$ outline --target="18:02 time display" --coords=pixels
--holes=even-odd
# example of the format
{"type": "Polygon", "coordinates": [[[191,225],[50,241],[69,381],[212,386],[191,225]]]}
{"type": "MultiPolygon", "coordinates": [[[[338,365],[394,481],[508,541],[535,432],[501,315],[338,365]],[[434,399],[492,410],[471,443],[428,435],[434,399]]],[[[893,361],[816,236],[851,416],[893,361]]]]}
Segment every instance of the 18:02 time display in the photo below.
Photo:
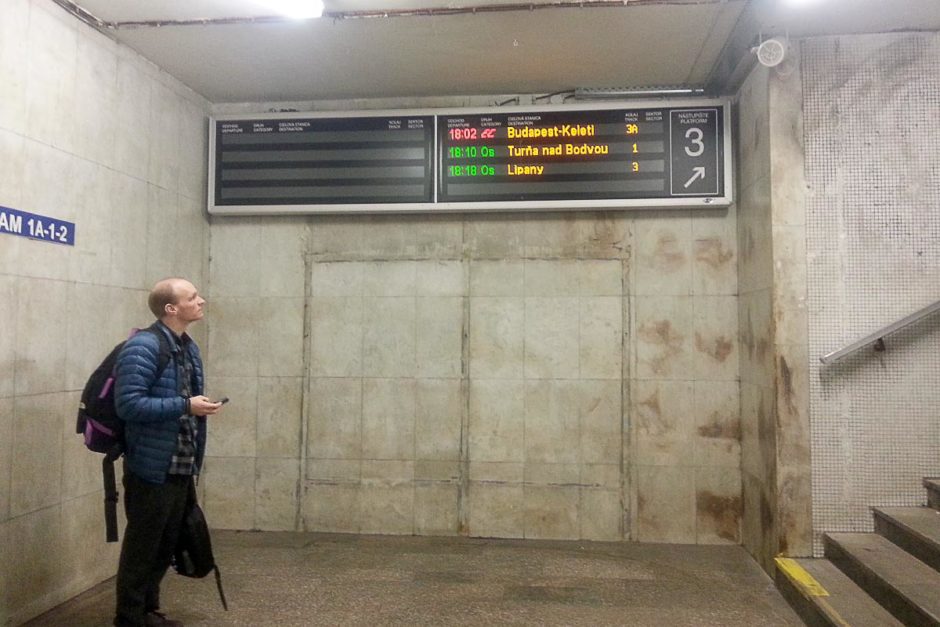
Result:
{"type": "Polygon", "coordinates": [[[472,128],[452,128],[447,131],[451,140],[465,140],[488,139],[496,137],[496,128],[485,128],[479,129],[471,127],[472,128]]]}

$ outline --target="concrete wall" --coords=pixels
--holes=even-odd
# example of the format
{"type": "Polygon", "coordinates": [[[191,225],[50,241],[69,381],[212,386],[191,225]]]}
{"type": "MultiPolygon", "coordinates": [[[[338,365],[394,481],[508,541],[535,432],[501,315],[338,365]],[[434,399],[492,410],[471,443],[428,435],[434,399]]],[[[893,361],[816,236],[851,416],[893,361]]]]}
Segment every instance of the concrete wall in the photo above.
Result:
{"type": "Polygon", "coordinates": [[[775,551],[786,555],[808,555],[811,551],[811,476],[807,307],[806,204],[807,187],[804,174],[803,99],[799,56],[794,54],[786,65],[771,72],[769,108],[771,155],[770,161],[771,209],[770,223],[773,253],[773,303],[774,403],[776,471],[775,551]]]}
{"type": "MultiPolygon", "coordinates": [[[[889,202],[929,208],[909,215],[910,229],[926,243],[916,259],[882,249],[879,264],[920,280],[902,311],[881,311],[895,299],[865,299],[845,311],[843,296],[820,281],[840,232],[866,236],[870,214],[840,212],[843,230],[823,235],[824,217],[892,185],[891,174],[874,169],[866,188],[836,187],[803,176],[839,158],[820,137],[850,138],[816,120],[804,130],[805,98],[827,98],[827,88],[805,78],[836,58],[850,68],[888,68],[859,61],[866,55],[922,50],[909,67],[935,58],[936,36],[857,37],[811,43],[812,56],[771,71],[759,66],[741,89],[736,110],[738,202],[730,210],[598,212],[504,215],[211,218],[211,250],[204,211],[206,102],[130,52],[44,3],[10,0],[0,8],[0,141],[0,205],[76,222],[75,248],[0,234],[0,547],[0,623],[29,617],[113,574],[117,547],[103,544],[99,458],[85,452],[72,429],[78,391],[90,369],[129,327],[146,323],[145,292],[154,280],[175,273],[191,277],[210,298],[207,323],[193,329],[208,355],[210,391],[234,400],[211,429],[203,499],[212,524],[222,528],[744,544],[768,570],[775,555],[811,553],[809,416],[811,395],[852,411],[833,423],[817,408],[813,427],[839,425],[838,441],[861,450],[885,439],[864,425],[901,424],[912,414],[905,395],[856,418],[857,403],[884,375],[858,364],[830,379],[813,370],[818,353],[832,348],[831,315],[848,320],[865,302],[880,305],[856,327],[838,326],[846,340],[931,298],[935,187],[934,153],[916,148],[933,136],[905,125],[883,129],[911,139],[898,167],[924,173],[889,202]]],[[[815,531],[867,525],[851,509],[889,501],[917,474],[936,474],[931,466],[893,474],[890,465],[879,469],[876,495],[833,504],[825,488],[817,493],[815,531]]],[[[289,103],[300,110],[469,106],[466,98],[342,103],[289,103]]],[[[900,96],[936,93],[931,72],[905,73],[872,111],[898,106],[900,96]]],[[[931,392],[932,357],[901,358],[892,366],[910,390],[931,392]]],[[[843,458],[813,468],[818,486],[848,486],[843,458]]],[[[910,452],[913,444],[898,429],[885,450],[910,452]]],[[[930,413],[937,399],[927,396],[917,411],[930,413]]],[[[226,110],[261,111],[268,106],[247,105],[226,110]]],[[[916,347],[923,329],[904,341],[916,347]]],[[[937,428],[928,416],[921,433],[937,428]]]]}
{"type": "MultiPolygon", "coordinates": [[[[496,215],[219,218],[212,219],[210,365],[213,386],[234,398],[224,424],[211,431],[206,480],[208,514],[214,525],[228,528],[299,529],[348,532],[718,543],[739,543],[741,499],[738,399],[735,209],[725,210],[496,215]]],[[[291,103],[291,108],[458,106],[468,103],[402,101],[375,103],[291,103]]]]}
{"type": "MultiPolygon", "coordinates": [[[[87,375],[130,327],[150,324],[145,296],[154,279],[182,273],[201,285],[207,277],[208,229],[204,215],[206,102],[135,54],[76,21],[48,1],[3,0],[0,13],[0,205],[76,223],[75,247],[0,234],[0,625],[27,619],[114,574],[119,546],[104,543],[100,457],[85,450],[73,429],[78,398],[87,375]]],[[[195,333],[205,339],[205,326],[195,333]]]]}
{"type": "Polygon", "coordinates": [[[739,269],[739,311],[741,350],[741,395],[743,500],[743,544],[767,570],[772,570],[773,558],[779,554],[806,555],[811,551],[811,501],[806,302],[805,191],[803,164],[802,92],[799,60],[792,54],[785,65],[771,70],[758,65],[739,92],[739,219],[738,223],[739,269]]]}
{"type": "MultiPolygon", "coordinates": [[[[203,498],[211,523],[221,528],[744,544],[768,570],[776,553],[810,554],[810,398],[820,441],[871,453],[831,459],[816,445],[816,531],[865,527],[859,512],[905,491],[916,474],[936,474],[936,357],[918,348],[937,323],[904,336],[890,363],[859,362],[834,374],[817,372],[813,363],[839,333],[845,341],[936,297],[937,161],[929,115],[865,117],[865,112],[910,111],[936,102],[936,35],[835,38],[804,43],[811,54],[773,70],[757,68],[737,98],[738,203],[728,210],[599,212],[505,215],[212,218],[212,244],[205,215],[205,101],[131,52],[39,0],[6,0],[0,8],[0,205],[77,223],[75,247],[0,235],[0,625],[30,617],[114,574],[118,546],[103,543],[99,457],[86,452],[72,429],[79,390],[90,370],[129,327],[149,323],[144,297],[153,281],[171,274],[187,275],[210,296],[208,322],[193,329],[208,356],[210,392],[233,398],[223,418],[212,423],[203,498]],[[813,172],[855,172],[844,146],[865,140],[838,121],[843,115],[893,138],[888,157],[846,186],[813,172]],[[911,464],[872,465],[873,481],[854,482],[848,460],[897,459],[896,452],[911,464]],[[834,108],[804,129],[804,108],[829,100],[834,108]],[[880,298],[873,285],[906,287],[892,298],[880,298]],[[919,430],[904,429],[912,415],[924,419],[919,430]],[[860,279],[853,292],[836,289],[860,279]]],[[[447,99],[289,104],[298,110],[471,106],[475,102],[447,99]]],[[[226,111],[261,111],[268,105],[243,105],[226,111]]]]}
{"type": "Polygon", "coordinates": [[[771,211],[769,76],[767,68],[757,67],[741,88],[738,100],[738,222],[737,226],[739,283],[741,458],[743,510],[742,529],[743,545],[767,568],[775,552],[776,456],[774,385],[773,320],[772,316],[773,278],[771,211]]]}

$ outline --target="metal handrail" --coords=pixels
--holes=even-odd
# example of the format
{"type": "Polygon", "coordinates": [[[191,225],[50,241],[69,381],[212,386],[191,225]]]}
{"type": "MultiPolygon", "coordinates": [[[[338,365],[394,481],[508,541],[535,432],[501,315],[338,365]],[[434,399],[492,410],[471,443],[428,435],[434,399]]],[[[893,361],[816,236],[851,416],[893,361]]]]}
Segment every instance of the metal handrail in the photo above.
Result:
{"type": "Polygon", "coordinates": [[[838,350],[831,352],[819,359],[824,364],[829,364],[839,360],[861,349],[870,344],[881,341],[885,337],[902,329],[928,316],[940,311],[940,300],[901,319],[838,350]]]}

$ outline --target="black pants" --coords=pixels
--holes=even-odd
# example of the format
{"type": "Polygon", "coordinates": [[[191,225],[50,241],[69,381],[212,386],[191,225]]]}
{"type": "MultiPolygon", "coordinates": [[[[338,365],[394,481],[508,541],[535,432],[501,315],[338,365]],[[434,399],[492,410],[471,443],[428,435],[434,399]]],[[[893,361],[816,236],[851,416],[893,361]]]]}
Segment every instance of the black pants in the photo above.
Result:
{"type": "Polygon", "coordinates": [[[168,475],[165,484],[152,484],[142,480],[126,469],[123,481],[125,491],[124,502],[127,521],[121,552],[116,584],[117,598],[114,626],[144,626],[146,613],[159,609],[159,585],[168,567],[178,538],[192,480],[192,476],[168,475]]]}

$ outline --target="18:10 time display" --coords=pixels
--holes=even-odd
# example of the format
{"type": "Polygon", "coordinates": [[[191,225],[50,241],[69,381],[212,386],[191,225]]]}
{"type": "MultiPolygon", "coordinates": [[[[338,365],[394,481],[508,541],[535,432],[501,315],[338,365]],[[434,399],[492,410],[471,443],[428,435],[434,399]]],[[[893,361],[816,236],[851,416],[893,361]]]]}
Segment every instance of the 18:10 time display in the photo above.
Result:
{"type": "Polygon", "coordinates": [[[495,149],[488,146],[463,146],[459,147],[448,147],[448,157],[453,159],[466,158],[489,157],[495,157],[495,149]]]}

